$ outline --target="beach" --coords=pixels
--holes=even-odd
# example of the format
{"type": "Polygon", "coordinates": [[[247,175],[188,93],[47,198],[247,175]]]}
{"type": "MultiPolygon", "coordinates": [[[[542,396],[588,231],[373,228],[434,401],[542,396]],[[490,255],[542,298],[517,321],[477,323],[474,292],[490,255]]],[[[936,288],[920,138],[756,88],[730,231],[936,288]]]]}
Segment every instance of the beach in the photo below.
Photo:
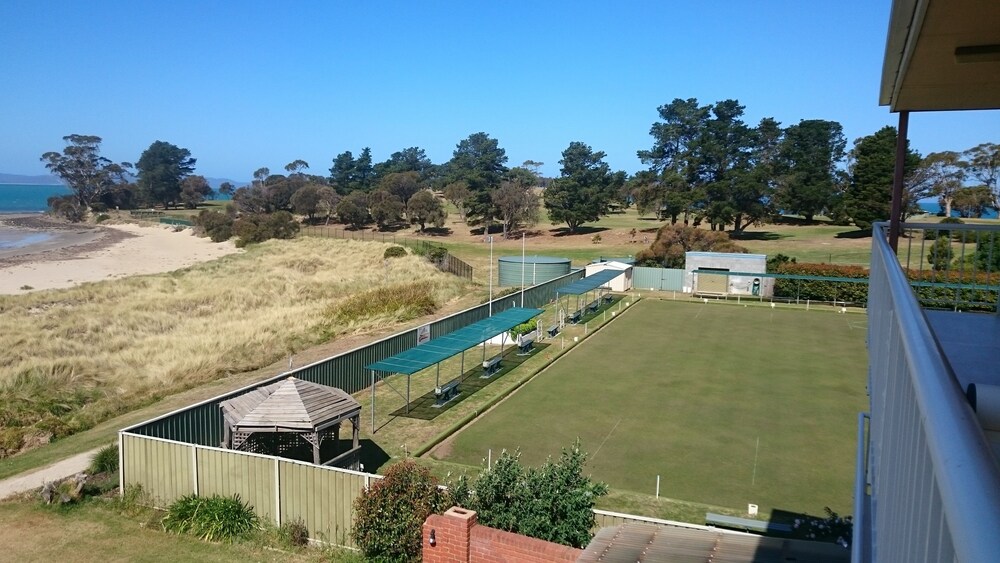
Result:
{"type": "Polygon", "coordinates": [[[168,272],[241,251],[230,242],[218,243],[193,235],[190,229],[176,230],[168,226],[125,224],[104,225],[74,224],[52,221],[37,215],[0,215],[0,228],[35,234],[38,241],[12,248],[0,248],[0,295],[19,294],[37,290],[72,287],[79,284],[136,275],[168,272]]]}

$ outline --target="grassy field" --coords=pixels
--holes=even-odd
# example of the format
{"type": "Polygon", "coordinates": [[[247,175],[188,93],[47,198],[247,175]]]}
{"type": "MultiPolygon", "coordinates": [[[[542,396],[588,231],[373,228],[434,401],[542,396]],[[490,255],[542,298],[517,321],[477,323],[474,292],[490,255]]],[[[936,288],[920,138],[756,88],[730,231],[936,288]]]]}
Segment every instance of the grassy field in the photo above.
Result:
{"type": "Polygon", "coordinates": [[[386,262],[381,255],[388,245],[308,238],[287,241],[269,241],[239,254],[164,275],[140,276],[83,285],[74,288],[0,297],[0,348],[6,352],[0,363],[0,456],[40,437],[68,435],[173,393],[234,374],[257,369],[310,346],[338,338],[396,326],[405,318],[423,315],[426,311],[376,311],[369,315],[336,316],[337,308],[348,298],[376,287],[404,288],[416,284],[440,306],[469,301],[467,281],[441,272],[423,258],[412,255],[386,262]]]}
{"type": "Polygon", "coordinates": [[[852,491],[856,413],[865,409],[866,319],[860,315],[786,309],[642,300],[458,435],[434,454],[448,461],[478,466],[489,450],[521,449],[523,462],[535,465],[579,438],[591,456],[588,466],[593,475],[619,490],[653,494],[659,474],[661,496],[738,509],[755,502],[764,511],[778,509],[819,515],[824,506],[849,514],[852,491]]]}

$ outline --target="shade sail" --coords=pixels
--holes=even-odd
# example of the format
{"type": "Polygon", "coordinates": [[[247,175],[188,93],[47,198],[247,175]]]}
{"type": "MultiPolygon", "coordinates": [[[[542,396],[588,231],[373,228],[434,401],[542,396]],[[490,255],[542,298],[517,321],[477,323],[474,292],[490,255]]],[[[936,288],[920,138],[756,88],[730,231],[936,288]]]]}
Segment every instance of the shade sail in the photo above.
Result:
{"type": "Polygon", "coordinates": [[[368,370],[405,374],[409,375],[456,355],[541,314],[541,309],[522,308],[516,307],[499,313],[487,318],[409,349],[393,356],[365,366],[368,370]]]}
{"type": "Polygon", "coordinates": [[[606,269],[559,288],[556,292],[560,295],[580,295],[597,288],[609,282],[615,278],[625,273],[625,270],[614,270],[606,269]]]}

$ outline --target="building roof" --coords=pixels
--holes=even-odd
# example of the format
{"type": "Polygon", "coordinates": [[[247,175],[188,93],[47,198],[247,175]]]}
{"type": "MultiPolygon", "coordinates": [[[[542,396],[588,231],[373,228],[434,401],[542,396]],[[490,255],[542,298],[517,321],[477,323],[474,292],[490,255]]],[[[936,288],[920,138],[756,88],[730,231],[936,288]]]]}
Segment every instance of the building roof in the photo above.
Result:
{"type": "Polygon", "coordinates": [[[629,522],[621,525],[602,528],[595,536],[577,560],[578,563],[644,563],[678,561],[710,561],[714,563],[786,563],[790,561],[808,561],[812,563],[849,563],[850,551],[834,544],[774,538],[731,532],[670,526],[639,522],[629,522]]]}
{"type": "Polygon", "coordinates": [[[1000,108],[1000,3],[993,0],[893,0],[891,10],[879,99],[880,105],[889,105],[891,111],[926,111],[1000,108]]]}
{"type": "Polygon", "coordinates": [[[254,389],[237,397],[220,403],[226,423],[243,431],[312,431],[330,426],[360,413],[361,407],[351,396],[339,389],[306,381],[293,377],[289,377],[275,383],[254,389]]]}

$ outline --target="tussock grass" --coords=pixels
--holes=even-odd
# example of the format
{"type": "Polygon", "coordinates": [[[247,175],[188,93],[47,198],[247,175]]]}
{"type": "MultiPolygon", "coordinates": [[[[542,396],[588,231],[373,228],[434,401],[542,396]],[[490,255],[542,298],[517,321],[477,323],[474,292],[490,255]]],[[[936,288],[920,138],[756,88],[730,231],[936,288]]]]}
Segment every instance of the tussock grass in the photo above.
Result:
{"type": "MultiPolygon", "coordinates": [[[[389,244],[309,238],[268,241],[239,254],[167,274],[137,277],[22,295],[0,297],[0,428],[20,428],[26,434],[67,435],[172,393],[234,373],[255,369],[335,335],[379,329],[402,318],[425,314],[467,292],[466,281],[439,271],[421,257],[407,256],[385,261],[382,256],[389,244]],[[371,295],[401,297],[377,307],[349,305],[371,300],[371,295]],[[330,316],[335,312],[351,310],[348,316],[330,316]]],[[[17,451],[7,443],[0,457],[17,451]]]]}

